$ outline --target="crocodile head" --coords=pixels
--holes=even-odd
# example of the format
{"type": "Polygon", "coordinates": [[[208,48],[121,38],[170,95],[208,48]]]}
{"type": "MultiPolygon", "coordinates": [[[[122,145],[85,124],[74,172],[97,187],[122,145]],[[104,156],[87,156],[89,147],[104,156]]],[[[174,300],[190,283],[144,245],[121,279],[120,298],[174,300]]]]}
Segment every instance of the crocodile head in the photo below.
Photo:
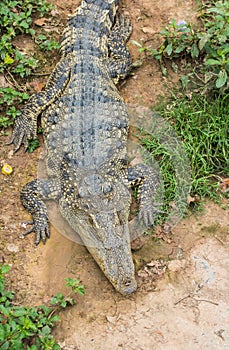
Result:
{"type": "Polygon", "coordinates": [[[128,295],[135,291],[137,287],[134,274],[134,266],[131,253],[128,224],[120,223],[120,211],[115,210],[112,212],[103,213],[105,212],[90,215],[89,220],[95,226],[90,226],[84,227],[84,232],[81,233],[81,237],[90,252],[105,275],[115,288],[119,292],[124,295],[128,295]]]}
{"type": "Polygon", "coordinates": [[[71,192],[73,197],[69,198],[70,192],[64,193],[60,202],[60,209],[62,214],[67,220],[75,231],[79,234],[83,242],[105,275],[115,288],[119,292],[124,295],[130,294],[136,290],[137,286],[134,273],[134,266],[131,253],[128,220],[131,198],[129,191],[118,179],[104,179],[100,176],[93,174],[84,178],[77,190],[77,197],[74,190],[71,192]]]}

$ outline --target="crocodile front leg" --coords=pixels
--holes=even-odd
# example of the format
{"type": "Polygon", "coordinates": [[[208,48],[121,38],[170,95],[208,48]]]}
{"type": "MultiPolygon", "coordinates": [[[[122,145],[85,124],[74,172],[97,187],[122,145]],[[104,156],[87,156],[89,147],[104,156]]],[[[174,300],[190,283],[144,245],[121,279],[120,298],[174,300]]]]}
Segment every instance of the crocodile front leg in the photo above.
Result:
{"type": "Polygon", "coordinates": [[[31,96],[30,100],[28,102],[22,110],[22,114],[16,120],[14,129],[12,137],[8,144],[13,143],[15,147],[14,152],[18,150],[23,143],[26,151],[28,147],[28,139],[36,138],[37,134],[37,119],[40,113],[46,109],[62,92],[69,80],[70,68],[70,58],[63,58],[57,65],[50,77],[44,91],[38,93],[31,96]]]}
{"type": "Polygon", "coordinates": [[[109,57],[108,65],[109,73],[110,77],[114,80],[115,83],[118,83],[119,79],[123,79],[129,74],[131,67],[131,59],[130,54],[126,46],[126,42],[127,42],[130,36],[132,31],[132,27],[129,19],[125,19],[122,15],[116,18],[116,22],[114,26],[108,39],[109,57]]]}
{"type": "Polygon", "coordinates": [[[162,211],[157,208],[161,206],[161,203],[156,203],[154,200],[155,196],[156,196],[159,185],[159,179],[158,175],[153,168],[142,164],[137,165],[129,168],[128,171],[128,180],[131,185],[139,185],[138,193],[139,201],[139,215],[138,213],[139,220],[143,220],[143,221],[146,226],[153,225],[156,215],[162,211]]]}
{"type": "Polygon", "coordinates": [[[47,209],[45,204],[43,200],[54,199],[58,199],[60,196],[60,186],[54,178],[49,180],[34,180],[26,184],[23,188],[20,195],[22,204],[28,211],[32,216],[33,221],[27,222],[33,224],[30,229],[23,233],[23,236],[35,231],[36,236],[35,240],[35,244],[38,245],[41,239],[45,244],[46,239],[50,237],[50,233],[49,229],[47,209]]]}

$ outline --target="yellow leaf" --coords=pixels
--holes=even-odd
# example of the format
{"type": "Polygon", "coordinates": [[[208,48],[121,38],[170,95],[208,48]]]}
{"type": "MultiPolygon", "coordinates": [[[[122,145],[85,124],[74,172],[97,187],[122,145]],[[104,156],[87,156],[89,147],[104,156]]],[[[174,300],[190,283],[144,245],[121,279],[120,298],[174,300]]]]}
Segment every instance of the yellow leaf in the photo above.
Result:
{"type": "Polygon", "coordinates": [[[7,53],[4,59],[4,63],[7,64],[12,64],[14,61],[14,59],[10,57],[8,53],[7,53]]]}

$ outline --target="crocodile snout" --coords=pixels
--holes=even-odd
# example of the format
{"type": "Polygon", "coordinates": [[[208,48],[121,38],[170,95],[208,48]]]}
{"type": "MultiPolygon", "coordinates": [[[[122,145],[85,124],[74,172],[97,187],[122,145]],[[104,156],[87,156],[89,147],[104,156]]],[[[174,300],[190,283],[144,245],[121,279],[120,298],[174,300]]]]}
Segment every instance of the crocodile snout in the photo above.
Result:
{"type": "Polygon", "coordinates": [[[127,296],[133,293],[137,290],[137,283],[135,279],[128,281],[124,284],[118,289],[117,289],[123,296],[127,296]]]}

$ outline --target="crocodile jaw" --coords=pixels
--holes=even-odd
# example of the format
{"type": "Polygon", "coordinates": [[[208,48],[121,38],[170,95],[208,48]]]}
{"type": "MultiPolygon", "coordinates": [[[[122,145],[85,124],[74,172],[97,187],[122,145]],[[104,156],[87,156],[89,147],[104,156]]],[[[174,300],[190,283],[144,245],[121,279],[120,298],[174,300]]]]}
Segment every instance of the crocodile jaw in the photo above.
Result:
{"type": "Polygon", "coordinates": [[[128,218],[129,208],[128,204],[123,213],[114,211],[109,213],[104,212],[93,215],[89,213],[68,208],[60,204],[60,210],[63,217],[65,217],[71,226],[80,236],[83,242],[107,278],[118,292],[126,296],[136,291],[137,285],[135,278],[135,271],[132,258],[128,224],[128,218]],[[127,218],[124,223],[117,222],[117,217],[120,216],[127,218]]]}
{"type": "MultiPolygon", "coordinates": [[[[113,228],[112,232],[108,227],[108,229],[104,232],[106,236],[104,241],[102,243],[101,241],[97,242],[93,239],[93,247],[91,244],[91,237],[85,236],[85,234],[81,236],[87,248],[105,275],[112,284],[117,291],[123,295],[128,295],[136,291],[137,285],[135,278],[135,271],[131,253],[128,224],[113,228]]],[[[101,229],[100,232],[101,235],[101,229]]]]}

